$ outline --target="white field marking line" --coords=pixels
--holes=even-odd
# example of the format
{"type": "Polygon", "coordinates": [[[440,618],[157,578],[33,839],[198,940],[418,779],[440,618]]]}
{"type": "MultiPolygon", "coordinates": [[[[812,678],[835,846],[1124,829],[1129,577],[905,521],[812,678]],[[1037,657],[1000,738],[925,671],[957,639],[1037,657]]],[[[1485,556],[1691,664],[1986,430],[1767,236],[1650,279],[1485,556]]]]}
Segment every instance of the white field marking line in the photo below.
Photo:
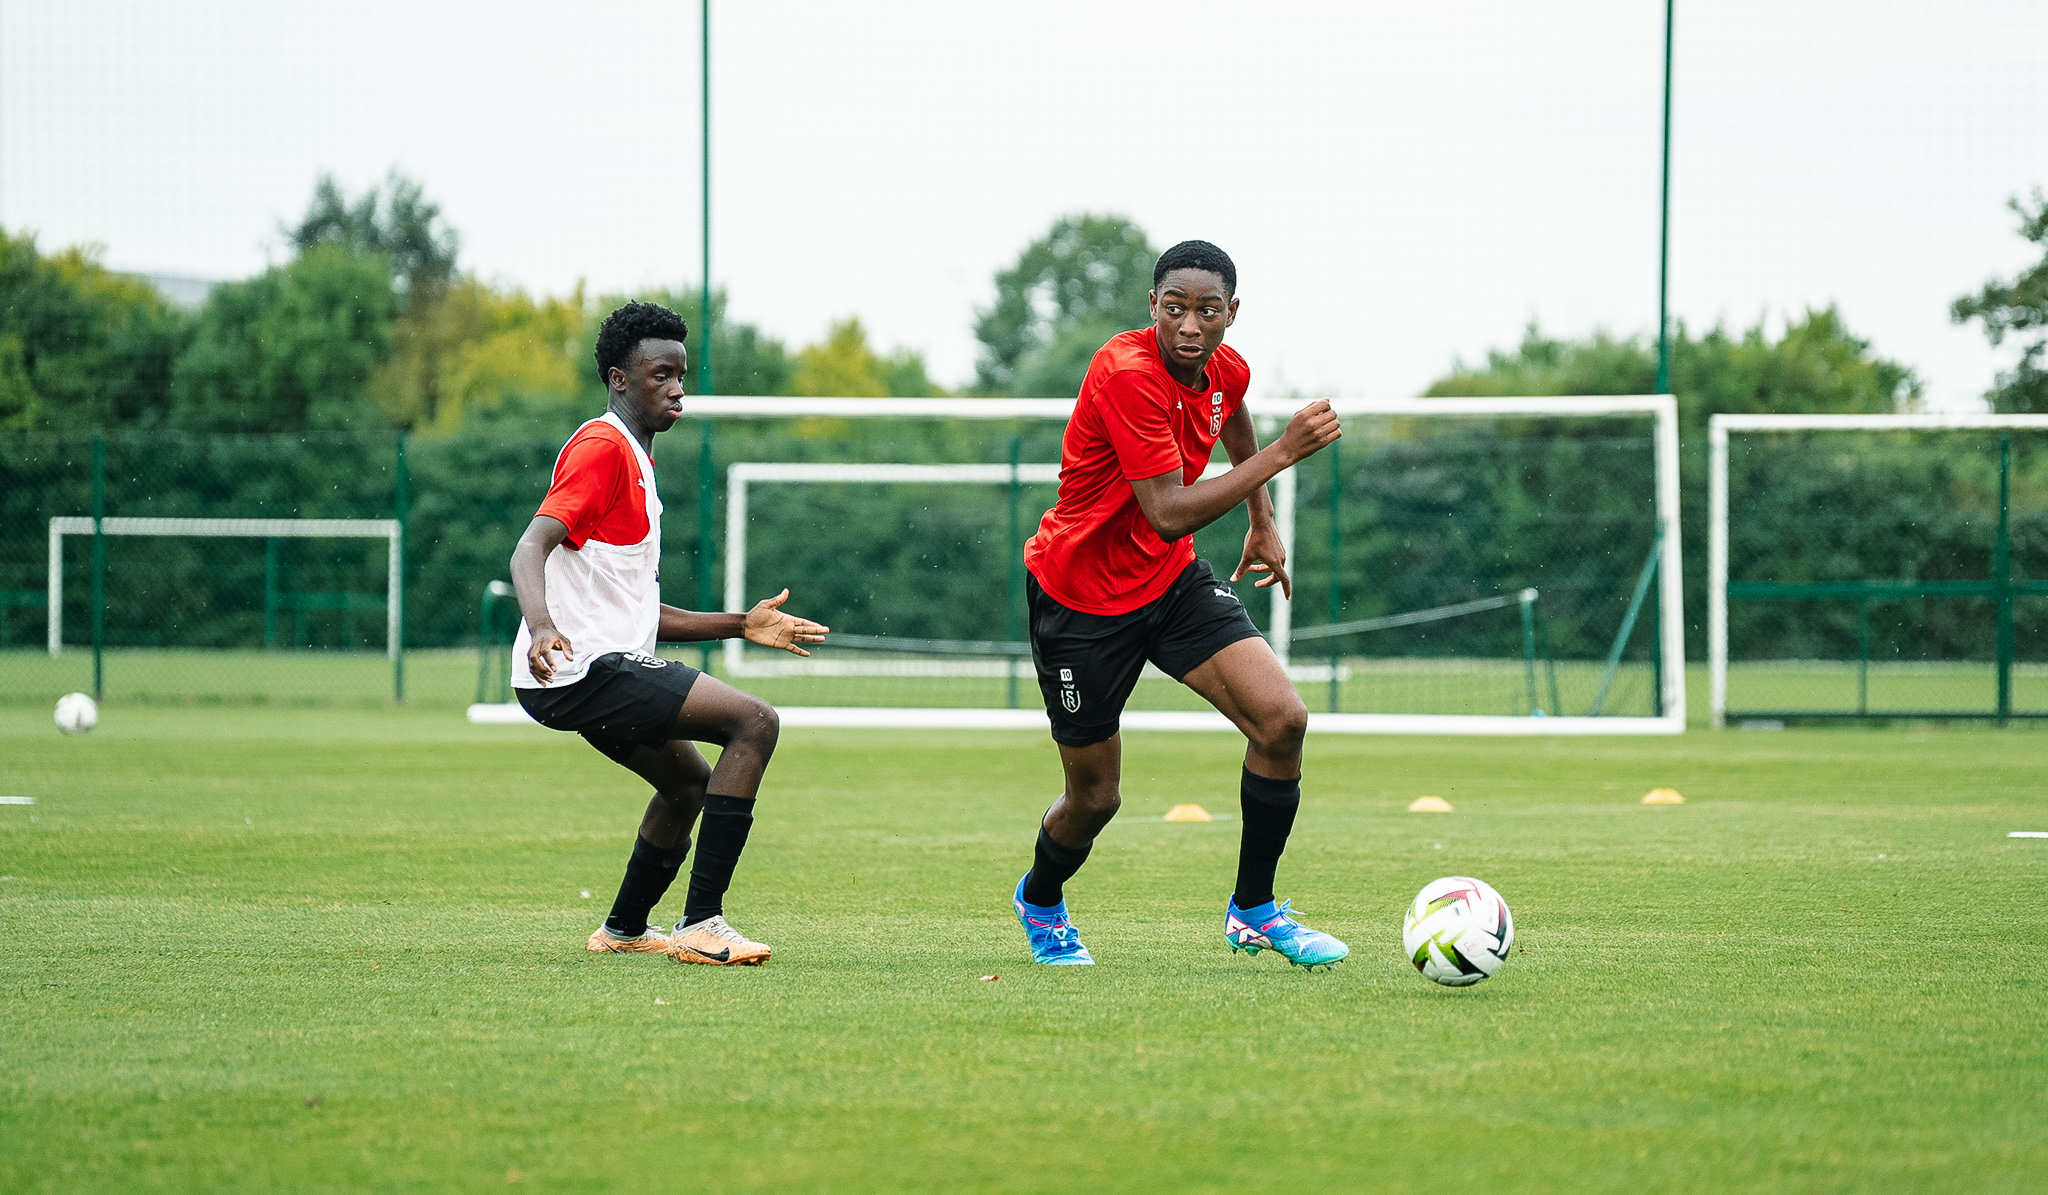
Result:
{"type": "Polygon", "coordinates": [[[0,796],[0,805],[35,805],[35,798],[27,796],[0,796]]]}
{"type": "Polygon", "coordinates": [[[2048,839],[2048,831],[2014,831],[2008,833],[2008,838],[2029,838],[2048,839]]]}

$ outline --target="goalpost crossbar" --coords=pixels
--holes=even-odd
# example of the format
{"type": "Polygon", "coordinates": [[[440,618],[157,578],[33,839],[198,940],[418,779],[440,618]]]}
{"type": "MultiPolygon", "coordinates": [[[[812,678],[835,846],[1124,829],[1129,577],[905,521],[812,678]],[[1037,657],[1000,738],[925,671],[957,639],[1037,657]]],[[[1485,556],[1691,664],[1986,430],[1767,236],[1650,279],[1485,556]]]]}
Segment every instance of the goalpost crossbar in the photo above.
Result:
{"type": "Polygon", "coordinates": [[[402,523],[395,519],[303,519],[144,517],[117,516],[94,519],[88,516],[54,516],[49,523],[47,649],[52,658],[60,655],[62,648],[63,575],[62,563],[63,541],[66,536],[156,536],[222,538],[383,538],[388,544],[386,611],[388,657],[398,659],[402,622],[402,523]]]}

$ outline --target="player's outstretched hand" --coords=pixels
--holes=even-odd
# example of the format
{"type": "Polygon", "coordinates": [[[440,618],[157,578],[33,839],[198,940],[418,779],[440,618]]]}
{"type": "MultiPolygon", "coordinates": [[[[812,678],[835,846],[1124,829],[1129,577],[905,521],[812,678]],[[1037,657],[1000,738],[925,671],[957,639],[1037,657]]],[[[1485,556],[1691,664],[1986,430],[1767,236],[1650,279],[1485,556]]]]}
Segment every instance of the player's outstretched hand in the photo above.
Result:
{"type": "Polygon", "coordinates": [[[565,662],[573,662],[575,658],[569,640],[551,627],[546,627],[532,632],[528,656],[529,667],[534,677],[544,685],[550,681],[555,670],[553,656],[555,652],[560,652],[565,662]]]}
{"type": "Polygon", "coordinates": [[[807,657],[811,654],[798,644],[823,642],[829,630],[826,626],[783,612],[780,608],[790,597],[786,587],[780,594],[760,602],[747,613],[744,624],[744,636],[748,641],[764,646],[788,651],[795,655],[807,657]]]}
{"type": "Polygon", "coordinates": [[[1328,400],[1317,400],[1295,414],[1277,442],[1290,463],[1297,463],[1339,439],[1342,435],[1339,421],[1328,400]]]}

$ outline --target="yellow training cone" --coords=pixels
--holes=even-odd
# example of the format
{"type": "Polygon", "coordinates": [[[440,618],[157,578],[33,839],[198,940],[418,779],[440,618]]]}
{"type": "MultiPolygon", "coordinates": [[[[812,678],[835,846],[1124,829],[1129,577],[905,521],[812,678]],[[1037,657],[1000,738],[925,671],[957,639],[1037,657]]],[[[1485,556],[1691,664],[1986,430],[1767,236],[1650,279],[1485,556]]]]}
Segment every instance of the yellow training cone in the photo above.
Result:
{"type": "Polygon", "coordinates": [[[1180,804],[1173,807],[1164,815],[1163,820],[1167,822],[1213,822],[1212,815],[1198,804],[1180,804]]]}
{"type": "Polygon", "coordinates": [[[1642,797],[1641,803],[1645,805],[1680,805],[1686,803],[1684,798],[1677,790],[1666,787],[1660,787],[1652,790],[1642,797]]]}
{"type": "Polygon", "coordinates": [[[1409,812],[1452,812],[1452,806],[1440,796],[1426,795],[1416,799],[1407,807],[1409,812]]]}

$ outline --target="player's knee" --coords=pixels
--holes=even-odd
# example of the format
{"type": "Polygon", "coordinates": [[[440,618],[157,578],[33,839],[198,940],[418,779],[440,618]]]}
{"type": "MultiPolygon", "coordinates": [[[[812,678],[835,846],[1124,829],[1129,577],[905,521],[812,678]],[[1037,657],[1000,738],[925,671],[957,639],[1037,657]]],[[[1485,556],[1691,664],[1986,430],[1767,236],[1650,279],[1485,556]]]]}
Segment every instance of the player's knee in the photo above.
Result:
{"type": "Polygon", "coordinates": [[[1088,817],[1106,819],[1113,816],[1121,807],[1121,798],[1118,786],[1113,781],[1099,784],[1077,784],[1070,787],[1066,796],[1088,817]]]}
{"type": "Polygon", "coordinates": [[[756,699],[740,714],[737,736],[764,752],[772,752],[779,738],[780,719],[776,710],[765,702],[756,699]]]}
{"type": "Polygon", "coordinates": [[[1254,746],[1263,754],[1271,756],[1285,756],[1299,754],[1304,740],[1308,722],[1308,710],[1297,696],[1294,700],[1264,714],[1255,722],[1251,736],[1254,746]]]}

